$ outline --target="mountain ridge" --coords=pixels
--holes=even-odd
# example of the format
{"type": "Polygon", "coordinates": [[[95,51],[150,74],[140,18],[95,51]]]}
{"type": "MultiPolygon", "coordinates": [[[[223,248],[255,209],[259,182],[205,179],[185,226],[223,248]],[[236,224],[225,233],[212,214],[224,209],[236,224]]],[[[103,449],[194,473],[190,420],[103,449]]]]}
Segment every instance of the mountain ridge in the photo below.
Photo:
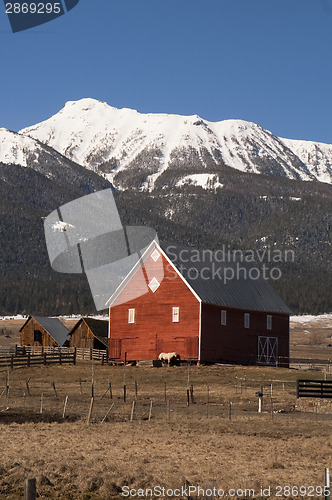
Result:
{"type": "Polygon", "coordinates": [[[210,173],[215,175],[217,190],[222,181],[219,176],[218,165],[223,164],[244,172],[259,173],[308,181],[315,180],[322,182],[332,183],[332,145],[310,141],[303,141],[280,138],[257,124],[240,120],[227,120],[216,122],[210,122],[196,115],[187,116],[155,113],[142,114],[137,111],[126,108],[119,109],[97,100],[88,98],[77,101],[68,101],[60,111],[48,119],[35,125],[22,129],[19,134],[33,138],[50,146],[68,158],[104,176],[120,190],[131,188],[150,191],[161,185],[161,177],[171,167],[176,174],[178,183],[182,180],[179,168],[185,167],[185,175],[210,173]],[[131,185],[130,180],[133,174],[137,177],[137,168],[141,172],[131,185]]]}

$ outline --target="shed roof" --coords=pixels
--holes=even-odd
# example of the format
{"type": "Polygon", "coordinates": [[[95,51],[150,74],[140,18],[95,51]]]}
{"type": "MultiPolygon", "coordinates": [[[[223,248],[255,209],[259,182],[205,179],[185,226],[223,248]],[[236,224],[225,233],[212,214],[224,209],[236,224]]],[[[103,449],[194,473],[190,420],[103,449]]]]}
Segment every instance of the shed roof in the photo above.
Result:
{"type": "Polygon", "coordinates": [[[214,251],[197,250],[189,247],[181,247],[177,245],[163,245],[161,248],[172,263],[204,303],[212,304],[241,309],[285,313],[290,315],[291,311],[264,277],[256,271],[249,274],[250,268],[261,266],[256,262],[251,263],[241,260],[241,256],[233,252],[227,255],[226,261],[221,261],[220,256],[214,251]]]}
{"type": "Polygon", "coordinates": [[[32,318],[43,327],[58,344],[59,346],[63,346],[64,343],[67,339],[69,331],[58,318],[45,317],[35,316],[29,316],[28,320],[23,325],[20,330],[21,332],[24,327],[30,320],[32,318]]]}

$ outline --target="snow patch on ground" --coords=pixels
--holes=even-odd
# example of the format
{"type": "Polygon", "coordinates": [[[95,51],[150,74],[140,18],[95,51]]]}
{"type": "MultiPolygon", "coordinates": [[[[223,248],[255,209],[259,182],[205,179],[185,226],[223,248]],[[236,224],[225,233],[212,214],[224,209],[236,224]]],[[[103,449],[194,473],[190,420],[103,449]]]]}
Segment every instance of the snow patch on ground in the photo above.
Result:
{"type": "Polygon", "coordinates": [[[332,326],[332,313],[325,313],[327,314],[317,315],[318,316],[310,315],[305,315],[291,316],[290,319],[291,322],[296,323],[304,324],[312,322],[330,322],[330,326],[332,326]]]}

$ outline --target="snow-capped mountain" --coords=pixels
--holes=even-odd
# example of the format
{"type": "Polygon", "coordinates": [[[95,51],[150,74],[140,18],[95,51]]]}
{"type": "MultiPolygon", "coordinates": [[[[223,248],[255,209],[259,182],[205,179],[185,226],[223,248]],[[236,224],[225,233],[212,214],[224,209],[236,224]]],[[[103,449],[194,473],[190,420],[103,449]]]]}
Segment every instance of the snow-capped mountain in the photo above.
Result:
{"type": "MultiPolygon", "coordinates": [[[[97,189],[102,189],[108,186],[108,182],[97,175],[93,174],[62,155],[57,151],[46,145],[42,144],[36,140],[27,136],[4,129],[0,127],[0,164],[28,168],[28,170],[33,170],[42,176],[41,179],[46,178],[52,181],[58,181],[62,186],[71,183],[78,189],[82,189],[88,192],[97,189]]],[[[3,179],[4,169],[0,167],[0,179],[3,179]]]]}
{"type": "Polygon", "coordinates": [[[3,128],[0,128],[0,163],[19,165],[25,167],[29,166],[33,162],[37,162],[41,153],[45,148],[32,138],[13,132],[3,128]]]}
{"type": "Polygon", "coordinates": [[[288,148],[292,150],[305,165],[309,166],[311,172],[317,180],[328,183],[332,183],[332,145],[316,142],[300,140],[281,139],[288,148]]]}
{"type": "Polygon", "coordinates": [[[207,188],[221,188],[220,164],[224,164],[244,172],[260,173],[302,180],[315,180],[332,183],[332,145],[323,144],[306,141],[294,141],[277,137],[257,124],[240,120],[228,120],[217,122],[209,122],[196,115],[188,116],[165,114],[143,114],[127,108],[119,109],[110,106],[106,103],[91,99],[83,99],[78,101],[67,102],[62,110],[47,120],[19,131],[21,135],[33,138],[53,148],[71,160],[104,175],[120,189],[126,189],[132,187],[151,190],[155,187],[168,185],[174,180],[174,186],[192,182],[207,188]]]}

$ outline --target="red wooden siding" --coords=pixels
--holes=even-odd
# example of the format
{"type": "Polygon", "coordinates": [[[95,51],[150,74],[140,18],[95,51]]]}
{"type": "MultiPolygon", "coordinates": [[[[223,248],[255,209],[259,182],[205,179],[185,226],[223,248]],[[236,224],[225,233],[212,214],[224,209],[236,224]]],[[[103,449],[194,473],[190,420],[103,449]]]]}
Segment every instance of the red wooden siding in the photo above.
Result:
{"type": "Polygon", "coordinates": [[[289,360],[289,315],[280,313],[269,313],[257,311],[247,311],[206,304],[202,304],[201,362],[210,362],[240,363],[245,364],[257,363],[258,359],[258,337],[278,338],[278,362],[283,366],[288,366],[289,360]],[[250,328],[244,328],[244,313],[250,313],[250,328]],[[221,325],[221,313],[222,309],[227,311],[226,326],[221,325]],[[272,315],[272,330],[267,330],[267,315],[272,315]]]}
{"type": "Polygon", "coordinates": [[[198,359],[198,350],[200,302],[161,253],[156,263],[149,254],[145,262],[145,270],[139,269],[130,280],[110,308],[110,358],[124,360],[126,355],[127,360],[149,360],[156,359],[161,352],[177,352],[184,359],[198,359]],[[155,277],[161,284],[154,293],[146,286],[155,277]],[[179,323],[172,322],[172,307],[179,307],[179,323]],[[131,307],[135,309],[135,320],[133,324],[128,324],[128,311],[131,307]],[[136,298],[132,298],[138,290],[144,294],[136,298]],[[160,259],[164,263],[161,271],[160,259]],[[163,273],[165,278],[161,279],[163,273]]]}

